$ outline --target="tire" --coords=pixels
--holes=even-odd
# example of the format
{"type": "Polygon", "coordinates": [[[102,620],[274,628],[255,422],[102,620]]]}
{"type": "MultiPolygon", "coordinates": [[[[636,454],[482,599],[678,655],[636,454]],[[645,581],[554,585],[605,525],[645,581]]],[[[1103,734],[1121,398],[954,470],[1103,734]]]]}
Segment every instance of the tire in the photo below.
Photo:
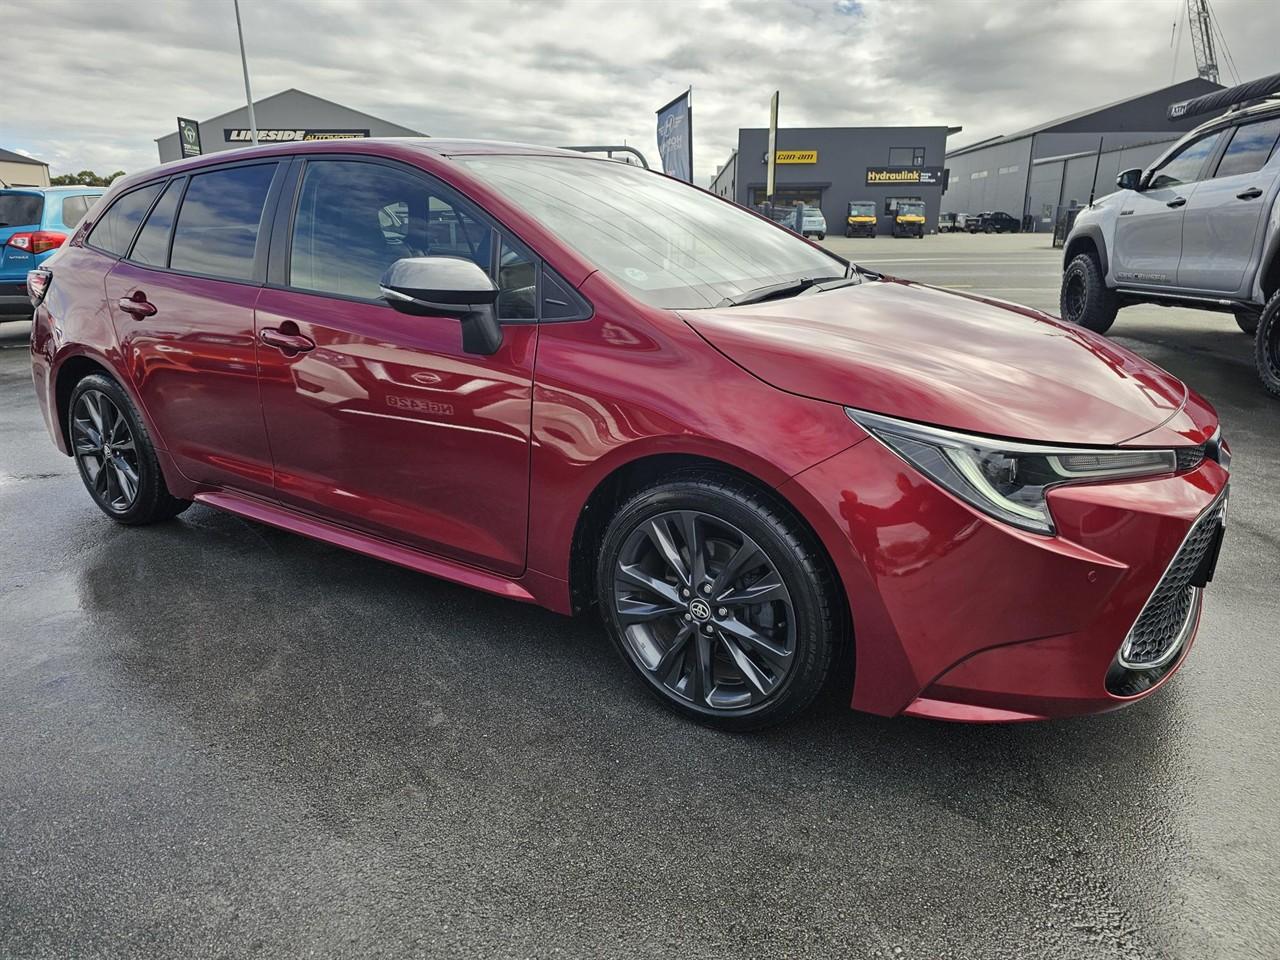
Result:
{"type": "Polygon", "coordinates": [[[825,240],[826,233],[820,233],[817,237],[819,241],[821,241],[825,240]]]}
{"type": "Polygon", "coordinates": [[[605,625],[617,651],[651,694],[674,712],[720,729],[744,731],[786,722],[806,708],[823,687],[844,634],[843,602],[828,563],[816,540],[783,503],[746,482],[703,471],[687,471],[633,496],[613,517],[604,536],[597,567],[598,602],[605,625]],[[750,556],[725,583],[712,584],[744,556],[750,556]],[[700,545],[699,561],[690,564],[690,541],[700,545]]]}
{"type": "Polygon", "coordinates": [[[1097,333],[1105,333],[1112,325],[1120,306],[1116,293],[1106,287],[1101,269],[1096,259],[1090,253],[1081,253],[1071,261],[1064,273],[1060,295],[1060,310],[1062,318],[1071,323],[1077,324],[1097,333]]]}
{"type": "Polygon", "coordinates": [[[983,232],[986,234],[991,234],[994,232],[994,228],[990,225],[986,225],[988,226],[983,227],[983,232]]]}
{"type": "Polygon", "coordinates": [[[1245,311],[1236,311],[1234,315],[1239,329],[1244,333],[1250,336],[1255,336],[1259,323],[1259,314],[1245,311]]]}
{"type": "Polygon", "coordinates": [[[853,238],[853,233],[852,228],[846,228],[845,233],[846,238],[853,238]]]}
{"type": "Polygon", "coordinates": [[[1255,360],[1259,377],[1263,385],[1272,396],[1280,399],[1280,290],[1271,296],[1259,317],[1255,340],[1255,360]]]}
{"type": "Polygon", "coordinates": [[[110,518],[124,525],[142,525],[173,518],[187,509],[192,503],[172,496],[164,482],[154,447],[143,421],[127,393],[111,377],[93,373],[79,381],[73,389],[68,406],[68,433],[79,473],[94,503],[110,518]]]}

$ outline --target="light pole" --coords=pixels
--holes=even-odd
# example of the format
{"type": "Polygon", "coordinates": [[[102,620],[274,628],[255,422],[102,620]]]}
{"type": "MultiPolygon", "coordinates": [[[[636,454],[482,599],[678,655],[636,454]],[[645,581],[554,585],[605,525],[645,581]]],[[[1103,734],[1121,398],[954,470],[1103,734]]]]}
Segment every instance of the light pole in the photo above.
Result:
{"type": "Polygon", "coordinates": [[[258,145],[258,136],[252,96],[240,14],[238,0],[233,0],[241,56],[251,138],[253,145],[258,145]]]}

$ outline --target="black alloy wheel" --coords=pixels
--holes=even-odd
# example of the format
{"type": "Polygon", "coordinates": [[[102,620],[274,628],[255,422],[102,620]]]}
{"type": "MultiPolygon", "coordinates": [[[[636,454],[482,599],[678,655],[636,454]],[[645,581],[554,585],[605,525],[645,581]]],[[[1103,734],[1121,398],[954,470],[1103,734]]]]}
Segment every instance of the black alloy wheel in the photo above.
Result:
{"type": "Polygon", "coordinates": [[[1111,328],[1120,307],[1120,301],[1115,292],[1107,288],[1101,268],[1096,259],[1089,253],[1079,253],[1068,265],[1064,273],[1060,295],[1060,314],[1063,319],[1098,333],[1104,333],[1111,328]]]}
{"type": "Polygon", "coordinates": [[[97,506],[112,519],[127,525],[145,524],[174,517],[190,506],[190,501],[173,497],[165,484],[154,447],[144,424],[130,398],[120,385],[104,374],[91,374],[78,382],[72,391],[67,410],[67,437],[82,480],[97,506]]]}
{"type": "Polygon", "coordinates": [[[699,479],[686,483],[673,483],[642,493],[618,513],[607,532],[598,572],[602,611],[620,652],[655,695],[677,711],[726,728],[749,729],[779,722],[807,705],[822,686],[830,666],[837,632],[830,574],[794,521],[752,488],[728,481],[699,479]]]}
{"type": "Polygon", "coordinates": [[[1259,377],[1263,385],[1273,397],[1280,398],[1280,291],[1276,291],[1269,299],[1258,321],[1255,343],[1255,361],[1259,377]]]}
{"type": "Polygon", "coordinates": [[[127,420],[112,400],[99,390],[89,388],[78,395],[71,414],[71,437],[74,453],[86,485],[100,506],[111,515],[125,515],[135,503],[138,497],[141,480],[136,442],[127,420]]]}

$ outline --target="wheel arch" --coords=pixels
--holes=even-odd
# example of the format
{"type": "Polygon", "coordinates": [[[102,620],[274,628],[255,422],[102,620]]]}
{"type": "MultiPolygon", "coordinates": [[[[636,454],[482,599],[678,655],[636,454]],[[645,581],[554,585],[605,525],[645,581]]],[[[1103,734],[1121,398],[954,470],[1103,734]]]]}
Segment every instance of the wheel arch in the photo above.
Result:
{"type": "Polygon", "coordinates": [[[56,412],[58,435],[61,441],[60,448],[64,454],[71,456],[71,448],[68,419],[71,396],[77,384],[87,376],[100,373],[119,383],[120,379],[105,361],[86,354],[74,354],[61,361],[55,370],[54,379],[54,408],[56,412]]]}
{"type": "Polygon", "coordinates": [[[1063,270],[1081,253],[1091,253],[1099,264],[1102,273],[1105,280],[1109,272],[1109,264],[1107,251],[1101,228],[1091,223],[1069,238],[1064,251],[1063,264],[1063,270]]]}
{"type": "Polygon", "coordinates": [[[634,494],[678,473],[697,471],[701,475],[718,476],[744,483],[770,499],[792,519],[811,539],[830,572],[832,581],[839,594],[835,605],[843,614],[846,626],[852,622],[848,598],[836,564],[823,538],[801,509],[776,487],[737,465],[708,455],[679,452],[645,453],[615,466],[597,482],[579,511],[570,546],[569,569],[569,594],[574,613],[579,612],[595,604],[596,588],[596,563],[607,527],[619,508],[634,494]]]}

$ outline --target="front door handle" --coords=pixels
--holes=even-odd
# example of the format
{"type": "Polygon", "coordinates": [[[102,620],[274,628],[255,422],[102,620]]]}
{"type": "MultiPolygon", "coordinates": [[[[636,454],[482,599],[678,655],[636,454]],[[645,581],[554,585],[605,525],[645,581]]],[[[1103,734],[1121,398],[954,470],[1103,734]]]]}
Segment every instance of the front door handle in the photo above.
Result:
{"type": "Polygon", "coordinates": [[[117,302],[118,308],[139,320],[153,316],[157,313],[157,308],[147,300],[146,294],[142,291],[137,291],[129,296],[119,298],[117,302]]]}
{"type": "Polygon", "coordinates": [[[1184,206],[1187,202],[1186,198],[1182,197],[1177,197],[1167,202],[1167,206],[1171,208],[1178,208],[1184,206]]]}
{"type": "Polygon", "coordinates": [[[1260,188],[1253,187],[1237,194],[1237,198],[1243,200],[1249,200],[1256,199],[1262,196],[1263,192],[1260,188]]]}
{"type": "Polygon", "coordinates": [[[262,342],[281,350],[287,356],[291,356],[314,349],[316,344],[309,338],[299,333],[290,332],[277,328],[268,327],[261,330],[259,335],[262,342]]]}

